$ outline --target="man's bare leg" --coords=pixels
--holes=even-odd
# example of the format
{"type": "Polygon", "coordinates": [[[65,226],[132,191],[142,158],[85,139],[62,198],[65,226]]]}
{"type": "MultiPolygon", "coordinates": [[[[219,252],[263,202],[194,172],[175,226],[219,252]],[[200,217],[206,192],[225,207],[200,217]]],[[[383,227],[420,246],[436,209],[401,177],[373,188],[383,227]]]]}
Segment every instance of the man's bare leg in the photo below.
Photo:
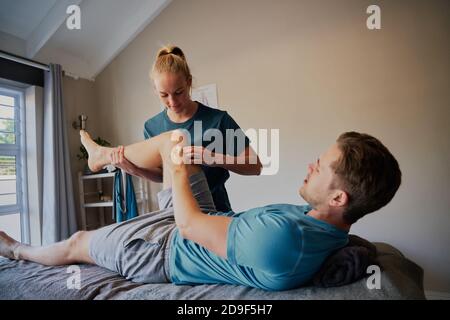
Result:
{"type": "MultiPolygon", "coordinates": [[[[124,157],[140,168],[154,168],[162,166],[162,161],[160,151],[162,144],[170,139],[172,133],[168,132],[134,144],[129,145],[124,148],[124,157]]],[[[89,155],[88,162],[89,168],[94,172],[101,170],[105,166],[111,163],[111,154],[114,150],[113,148],[100,146],[93,141],[89,134],[85,130],[80,131],[81,142],[86,149],[89,155]]]]}
{"type": "Polygon", "coordinates": [[[60,265],[65,265],[75,263],[85,263],[96,264],[89,255],[89,242],[93,232],[91,231],[80,231],[74,234],[68,239],[51,245],[39,247],[31,246],[21,243],[11,238],[4,232],[0,231],[0,255],[12,259],[33,261],[45,265],[53,266],[60,265]]]}
{"type": "MultiPolygon", "coordinates": [[[[79,231],[66,240],[51,245],[39,247],[30,246],[19,242],[10,237],[4,232],[0,231],[0,255],[11,259],[32,261],[45,265],[65,265],[75,263],[86,263],[95,264],[89,253],[89,244],[94,231],[79,231]]],[[[150,168],[162,166],[162,159],[168,166],[173,151],[177,143],[174,139],[172,133],[167,133],[142,142],[127,146],[124,149],[126,158],[138,166],[145,168],[150,168]]],[[[90,165],[91,171],[99,170],[105,165],[110,163],[110,154],[113,149],[102,147],[96,144],[85,131],[80,132],[82,142],[89,154],[90,165]]],[[[198,166],[189,165],[187,166],[189,174],[197,173],[201,170],[198,166]]],[[[166,178],[165,186],[170,187],[169,174],[163,174],[166,178]]]]}
{"type": "MultiPolygon", "coordinates": [[[[163,161],[162,157],[166,155],[166,164],[176,145],[182,146],[183,142],[179,143],[182,139],[182,134],[178,131],[170,131],[143,141],[129,145],[124,147],[124,155],[126,159],[141,168],[146,169],[159,168],[163,166],[163,161]]],[[[81,141],[89,154],[88,162],[89,168],[94,172],[101,170],[105,166],[111,163],[111,154],[115,148],[101,146],[94,142],[86,131],[80,130],[81,141]]],[[[163,170],[163,188],[165,189],[171,186],[170,175],[167,170],[163,170]]],[[[201,170],[198,166],[188,165],[188,172],[191,174],[198,172],[201,170]]]]}

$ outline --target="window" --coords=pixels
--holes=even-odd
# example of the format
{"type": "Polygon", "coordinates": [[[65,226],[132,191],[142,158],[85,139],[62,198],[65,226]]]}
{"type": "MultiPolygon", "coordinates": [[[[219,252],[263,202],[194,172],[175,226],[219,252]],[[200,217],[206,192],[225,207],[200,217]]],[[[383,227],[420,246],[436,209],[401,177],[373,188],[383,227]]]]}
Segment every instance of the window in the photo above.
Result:
{"type": "Polygon", "coordinates": [[[0,229],[5,231],[16,239],[20,239],[24,242],[29,242],[29,238],[27,212],[27,204],[25,156],[25,150],[24,97],[23,90],[0,86],[0,229]]]}

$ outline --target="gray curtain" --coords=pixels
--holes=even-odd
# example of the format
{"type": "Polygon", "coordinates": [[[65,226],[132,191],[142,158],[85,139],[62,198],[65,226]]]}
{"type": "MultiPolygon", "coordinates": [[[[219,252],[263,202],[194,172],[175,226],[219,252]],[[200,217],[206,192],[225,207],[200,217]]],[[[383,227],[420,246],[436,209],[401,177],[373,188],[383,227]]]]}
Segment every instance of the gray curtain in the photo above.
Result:
{"type": "Polygon", "coordinates": [[[53,243],[67,238],[77,230],[76,223],[76,214],[74,202],[68,143],[67,132],[63,103],[62,74],[62,69],[60,65],[50,64],[50,71],[45,72],[43,127],[43,184],[42,241],[44,245],[53,243]]]}

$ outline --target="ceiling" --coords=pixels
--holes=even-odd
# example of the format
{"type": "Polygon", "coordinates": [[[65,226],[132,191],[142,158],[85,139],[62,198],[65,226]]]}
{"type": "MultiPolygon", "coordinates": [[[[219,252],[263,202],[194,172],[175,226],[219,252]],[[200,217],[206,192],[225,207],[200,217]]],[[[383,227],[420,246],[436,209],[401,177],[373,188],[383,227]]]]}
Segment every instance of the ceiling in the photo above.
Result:
{"type": "Polygon", "coordinates": [[[13,45],[9,51],[6,43],[3,39],[2,50],[21,55],[34,60],[47,64],[51,62],[61,64],[67,73],[77,77],[93,80],[114,57],[132,41],[172,0],[0,0],[0,32],[14,39],[14,43],[21,42],[24,52],[13,52],[13,45]],[[81,16],[81,30],[69,30],[66,24],[66,19],[71,15],[65,12],[69,5],[79,5],[81,16]]]}
{"type": "Polygon", "coordinates": [[[0,0],[0,30],[7,33],[22,39],[27,39],[31,34],[34,29],[36,29],[41,22],[55,4],[57,0],[17,0],[13,1],[9,0],[0,0]]]}

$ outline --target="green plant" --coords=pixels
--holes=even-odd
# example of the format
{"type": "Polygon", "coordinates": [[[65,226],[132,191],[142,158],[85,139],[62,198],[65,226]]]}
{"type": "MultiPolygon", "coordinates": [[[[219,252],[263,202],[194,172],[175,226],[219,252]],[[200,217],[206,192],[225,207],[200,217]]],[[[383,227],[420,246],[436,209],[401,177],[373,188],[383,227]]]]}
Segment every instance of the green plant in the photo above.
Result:
{"type": "MultiPolygon", "coordinates": [[[[79,160],[88,160],[88,154],[84,146],[82,144],[79,149],[80,150],[80,154],[77,154],[78,161],[79,160]]],[[[111,146],[111,145],[108,141],[101,138],[100,136],[93,140],[99,145],[102,146],[111,146]]]]}

